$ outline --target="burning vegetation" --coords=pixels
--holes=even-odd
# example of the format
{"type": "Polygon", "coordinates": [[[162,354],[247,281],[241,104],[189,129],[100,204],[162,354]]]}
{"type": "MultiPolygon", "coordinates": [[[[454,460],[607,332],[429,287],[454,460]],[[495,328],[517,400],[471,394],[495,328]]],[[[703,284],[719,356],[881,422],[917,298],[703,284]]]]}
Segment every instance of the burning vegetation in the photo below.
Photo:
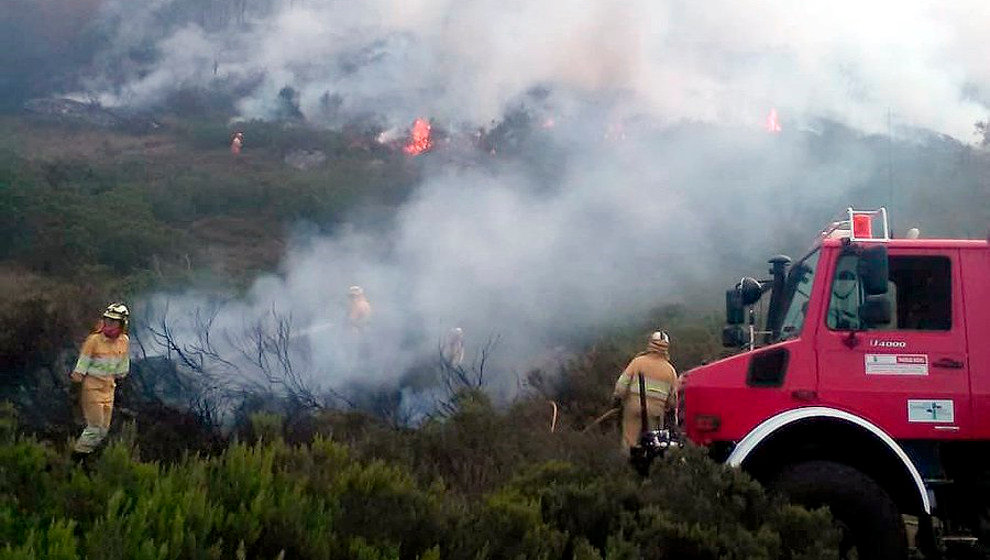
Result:
{"type": "Polygon", "coordinates": [[[410,135],[409,140],[403,148],[404,153],[414,156],[428,151],[432,148],[433,144],[431,136],[431,125],[429,121],[423,118],[417,118],[413,123],[410,135]]]}
{"type": "Polygon", "coordinates": [[[771,108],[770,112],[767,117],[766,124],[766,129],[769,133],[774,134],[779,134],[782,130],[777,111],[775,108],[771,108]]]}

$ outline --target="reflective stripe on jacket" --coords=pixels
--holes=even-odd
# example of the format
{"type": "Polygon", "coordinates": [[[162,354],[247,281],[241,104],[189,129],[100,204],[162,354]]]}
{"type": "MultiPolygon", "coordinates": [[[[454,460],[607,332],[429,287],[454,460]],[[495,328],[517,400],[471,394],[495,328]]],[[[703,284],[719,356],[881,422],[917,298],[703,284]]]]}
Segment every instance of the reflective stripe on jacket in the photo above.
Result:
{"type": "Polygon", "coordinates": [[[668,403],[673,400],[677,385],[677,376],[676,371],[666,358],[666,347],[661,348],[655,345],[651,345],[646,352],[640,354],[631,361],[616,382],[613,396],[626,400],[639,395],[639,385],[638,374],[643,373],[647,399],[668,403]]]}
{"type": "MultiPolygon", "coordinates": [[[[648,377],[644,373],[644,383],[647,397],[663,401],[667,400],[673,389],[673,382],[657,380],[648,377]]],[[[640,395],[638,373],[624,372],[616,382],[615,395],[622,397],[629,395],[640,395]]]]}
{"type": "Polygon", "coordinates": [[[356,298],[352,299],[349,306],[348,315],[348,322],[353,327],[364,327],[368,322],[371,312],[371,306],[363,294],[356,298]]]}
{"type": "Polygon", "coordinates": [[[129,338],[125,333],[112,340],[101,333],[94,333],[89,336],[84,343],[77,363],[73,371],[89,376],[118,378],[126,376],[129,371],[129,338]]]}

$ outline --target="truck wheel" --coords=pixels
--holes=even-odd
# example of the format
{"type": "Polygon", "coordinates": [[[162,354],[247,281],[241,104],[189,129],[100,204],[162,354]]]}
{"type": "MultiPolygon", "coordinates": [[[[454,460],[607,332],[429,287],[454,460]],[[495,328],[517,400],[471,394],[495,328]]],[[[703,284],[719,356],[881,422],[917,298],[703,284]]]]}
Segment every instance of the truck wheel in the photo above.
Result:
{"type": "Polygon", "coordinates": [[[903,559],[907,557],[907,539],[903,520],[893,500],[877,483],[861,472],[844,464],[828,461],[809,461],[794,464],[784,468],[771,483],[771,488],[781,493],[794,502],[810,508],[828,506],[841,531],[840,554],[841,558],[849,558],[854,549],[859,560],[903,559]]]}

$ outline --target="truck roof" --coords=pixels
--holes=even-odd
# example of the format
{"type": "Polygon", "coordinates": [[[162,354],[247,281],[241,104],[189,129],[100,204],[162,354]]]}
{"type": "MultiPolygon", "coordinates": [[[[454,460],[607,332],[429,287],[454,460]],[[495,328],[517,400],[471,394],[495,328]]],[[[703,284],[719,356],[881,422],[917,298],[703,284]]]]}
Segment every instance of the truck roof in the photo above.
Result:
{"type": "MultiPolygon", "coordinates": [[[[990,248],[990,242],[986,239],[982,240],[964,239],[935,239],[921,238],[915,239],[895,238],[890,240],[880,241],[876,241],[876,243],[883,243],[892,248],[964,249],[986,249],[990,248]]],[[[822,246],[830,247],[841,246],[844,240],[840,238],[830,238],[822,240],[822,246]]],[[[871,243],[871,241],[865,240],[861,240],[857,243],[871,243]]]]}

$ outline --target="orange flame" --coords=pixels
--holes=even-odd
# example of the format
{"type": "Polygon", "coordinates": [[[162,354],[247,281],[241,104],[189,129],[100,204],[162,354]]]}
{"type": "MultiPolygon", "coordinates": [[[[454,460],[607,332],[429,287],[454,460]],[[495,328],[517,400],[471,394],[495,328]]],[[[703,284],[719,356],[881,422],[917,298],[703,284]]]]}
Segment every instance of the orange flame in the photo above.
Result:
{"type": "Polygon", "coordinates": [[[766,127],[767,131],[772,134],[776,134],[781,132],[782,128],[780,124],[777,112],[775,108],[772,108],[767,118],[766,127]]]}
{"type": "Polygon", "coordinates": [[[412,155],[418,155],[431,149],[432,147],[431,130],[431,126],[428,120],[421,118],[417,118],[413,124],[409,141],[402,150],[407,154],[412,155]]]}

